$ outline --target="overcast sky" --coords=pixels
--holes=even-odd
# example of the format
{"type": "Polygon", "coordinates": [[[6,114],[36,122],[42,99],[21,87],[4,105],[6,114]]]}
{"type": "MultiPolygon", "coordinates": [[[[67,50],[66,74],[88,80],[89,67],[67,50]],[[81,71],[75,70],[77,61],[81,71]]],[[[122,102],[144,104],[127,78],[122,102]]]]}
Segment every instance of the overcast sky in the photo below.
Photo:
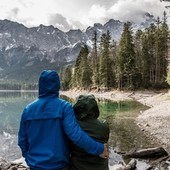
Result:
{"type": "MultiPolygon", "coordinates": [[[[41,24],[46,25],[52,25],[64,31],[68,31],[70,29],[85,29],[89,26],[93,26],[94,23],[100,23],[104,24],[110,19],[117,19],[121,21],[128,21],[141,22],[143,19],[143,13],[148,12],[156,17],[162,17],[163,12],[165,9],[165,2],[160,2],[160,0],[0,0],[0,19],[7,19],[21,23],[28,27],[37,26],[41,24]]],[[[170,13],[167,14],[170,15],[170,13]]]]}

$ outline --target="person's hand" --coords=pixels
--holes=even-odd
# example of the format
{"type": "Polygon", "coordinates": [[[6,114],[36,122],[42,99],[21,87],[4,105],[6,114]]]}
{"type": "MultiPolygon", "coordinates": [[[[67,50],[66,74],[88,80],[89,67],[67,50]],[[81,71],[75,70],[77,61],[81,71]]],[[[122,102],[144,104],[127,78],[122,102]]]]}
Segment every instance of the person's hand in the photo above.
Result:
{"type": "Polygon", "coordinates": [[[107,144],[104,144],[104,149],[103,153],[99,155],[101,158],[106,159],[108,157],[107,144]]]}

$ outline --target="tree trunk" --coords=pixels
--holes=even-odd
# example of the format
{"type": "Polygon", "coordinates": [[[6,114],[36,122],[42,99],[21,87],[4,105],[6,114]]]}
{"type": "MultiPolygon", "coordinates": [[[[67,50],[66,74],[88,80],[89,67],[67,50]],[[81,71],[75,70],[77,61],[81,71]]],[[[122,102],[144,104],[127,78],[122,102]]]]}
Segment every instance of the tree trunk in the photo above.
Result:
{"type": "Polygon", "coordinates": [[[165,148],[159,147],[155,147],[157,148],[152,148],[144,149],[130,153],[124,154],[125,157],[134,158],[148,158],[159,157],[166,156],[169,154],[163,149],[165,148]]]}

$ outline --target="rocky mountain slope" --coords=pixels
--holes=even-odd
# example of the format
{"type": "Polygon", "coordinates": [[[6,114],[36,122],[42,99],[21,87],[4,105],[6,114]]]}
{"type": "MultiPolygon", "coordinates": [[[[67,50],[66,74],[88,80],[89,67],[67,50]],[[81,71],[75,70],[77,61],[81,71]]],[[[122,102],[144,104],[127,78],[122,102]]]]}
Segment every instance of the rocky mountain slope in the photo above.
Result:
{"type": "MultiPolygon", "coordinates": [[[[0,20],[0,80],[11,79],[31,81],[35,80],[39,74],[43,69],[58,69],[65,66],[74,64],[76,58],[80,50],[82,44],[86,43],[90,48],[92,45],[92,39],[94,31],[96,30],[98,34],[98,38],[103,33],[109,30],[113,39],[117,41],[119,40],[122,32],[124,23],[117,20],[111,19],[105,24],[96,23],[93,27],[88,27],[85,31],[77,30],[71,30],[67,32],[64,32],[53,26],[47,26],[41,25],[37,27],[28,28],[23,25],[19,23],[7,20],[0,20]]],[[[144,19],[144,22],[139,24],[133,23],[133,27],[134,31],[138,29],[143,29],[149,26],[153,22],[155,21],[154,17],[147,13],[143,15],[144,19]]]]}

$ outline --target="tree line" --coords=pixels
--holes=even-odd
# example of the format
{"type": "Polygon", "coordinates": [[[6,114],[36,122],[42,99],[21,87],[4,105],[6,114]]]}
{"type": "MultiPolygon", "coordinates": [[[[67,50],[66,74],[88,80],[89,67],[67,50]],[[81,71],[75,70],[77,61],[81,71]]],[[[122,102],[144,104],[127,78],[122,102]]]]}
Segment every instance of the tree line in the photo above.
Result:
{"type": "Polygon", "coordinates": [[[95,30],[92,40],[93,44],[91,51],[88,47],[85,43],[82,47],[79,54],[77,57],[74,67],[68,67],[60,71],[60,75],[63,89],[66,90],[71,88],[84,89],[102,89],[106,90],[114,88],[123,89],[127,89],[152,88],[167,88],[170,83],[170,66],[168,72],[168,54],[169,32],[167,21],[166,13],[164,11],[164,15],[162,19],[157,18],[156,22],[152,24],[144,30],[139,30],[134,33],[133,34],[131,22],[126,22],[124,25],[123,31],[119,42],[115,42],[111,37],[109,30],[108,32],[102,34],[99,38],[95,30]]]}
{"type": "Polygon", "coordinates": [[[36,90],[38,86],[37,83],[26,82],[20,81],[7,80],[5,81],[0,81],[0,90],[36,90]]]}

